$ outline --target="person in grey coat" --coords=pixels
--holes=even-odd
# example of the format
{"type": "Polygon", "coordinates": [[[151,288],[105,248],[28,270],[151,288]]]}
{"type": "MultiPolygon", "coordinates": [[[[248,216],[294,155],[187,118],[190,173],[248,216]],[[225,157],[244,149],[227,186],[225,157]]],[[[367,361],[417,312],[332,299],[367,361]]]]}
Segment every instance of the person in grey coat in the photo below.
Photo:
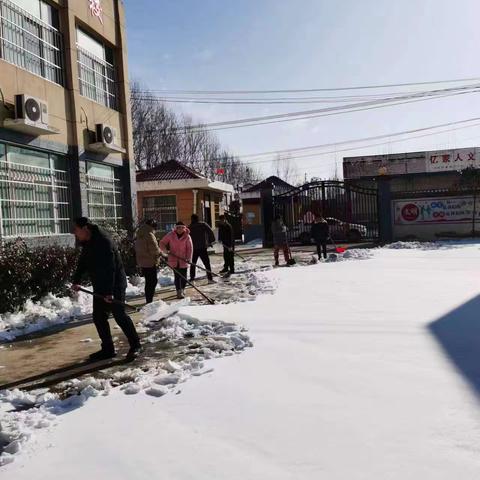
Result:
{"type": "Polygon", "coordinates": [[[290,249],[288,243],[287,232],[287,228],[284,223],[280,215],[276,215],[273,220],[271,228],[273,237],[274,249],[274,254],[275,266],[279,266],[279,253],[282,249],[286,264],[289,265],[295,263],[291,256],[290,249]]]}

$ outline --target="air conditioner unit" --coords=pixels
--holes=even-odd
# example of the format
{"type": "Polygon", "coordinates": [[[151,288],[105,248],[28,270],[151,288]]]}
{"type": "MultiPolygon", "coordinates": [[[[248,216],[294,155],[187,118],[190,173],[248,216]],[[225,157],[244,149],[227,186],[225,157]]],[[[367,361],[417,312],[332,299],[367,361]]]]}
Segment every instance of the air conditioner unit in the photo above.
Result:
{"type": "Polygon", "coordinates": [[[15,115],[16,119],[23,119],[26,124],[37,126],[48,126],[48,103],[34,97],[22,94],[22,95],[15,95],[15,115]]]}
{"type": "Polygon", "coordinates": [[[104,124],[96,124],[96,142],[89,145],[90,149],[96,151],[104,153],[123,153],[127,152],[117,143],[118,138],[116,129],[108,125],[104,124]]]}
{"type": "Polygon", "coordinates": [[[20,131],[27,134],[36,136],[40,135],[55,134],[59,133],[58,129],[49,126],[48,103],[45,101],[26,94],[15,95],[15,119],[5,119],[4,123],[4,127],[20,131]]]}

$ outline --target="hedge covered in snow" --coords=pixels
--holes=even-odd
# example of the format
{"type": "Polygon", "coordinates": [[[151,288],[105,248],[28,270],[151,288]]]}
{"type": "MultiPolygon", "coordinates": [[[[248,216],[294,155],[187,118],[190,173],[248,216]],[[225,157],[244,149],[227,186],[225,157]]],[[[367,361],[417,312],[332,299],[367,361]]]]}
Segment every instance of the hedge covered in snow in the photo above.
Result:
{"type": "MultiPolygon", "coordinates": [[[[21,239],[0,244],[0,313],[13,312],[24,305],[27,300],[36,301],[49,294],[63,296],[67,294],[68,290],[66,286],[70,281],[78,259],[79,250],[74,248],[53,245],[49,246],[35,247],[28,245],[21,239]]],[[[109,233],[118,246],[124,263],[127,275],[133,275],[137,272],[133,242],[126,231],[114,232],[110,231],[109,233]]]]}

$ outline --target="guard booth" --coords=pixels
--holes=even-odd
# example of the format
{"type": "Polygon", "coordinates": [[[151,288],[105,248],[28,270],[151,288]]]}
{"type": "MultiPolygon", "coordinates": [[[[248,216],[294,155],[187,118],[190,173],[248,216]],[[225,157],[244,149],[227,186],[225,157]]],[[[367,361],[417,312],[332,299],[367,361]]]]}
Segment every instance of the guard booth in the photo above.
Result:
{"type": "MultiPolygon", "coordinates": [[[[264,211],[264,218],[271,218],[279,214],[283,219],[288,230],[287,234],[290,244],[311,244],[310,234],[311,228],[317,214],[322,215],[327,221],[330,227],[330,234],[333,240],[353,242],[370,241],[377,241],[379,237],[378,202],[378,193],[377,189],[348,185],[341,181],[315,181],[279,194],[273,190],[270,199],[268,193],[263,195],[263,205],[265,210],[269,209],[271,213],[264,211]]],[[[271,239],[271,221],[264,225],[266,240],[271,239]]]]}

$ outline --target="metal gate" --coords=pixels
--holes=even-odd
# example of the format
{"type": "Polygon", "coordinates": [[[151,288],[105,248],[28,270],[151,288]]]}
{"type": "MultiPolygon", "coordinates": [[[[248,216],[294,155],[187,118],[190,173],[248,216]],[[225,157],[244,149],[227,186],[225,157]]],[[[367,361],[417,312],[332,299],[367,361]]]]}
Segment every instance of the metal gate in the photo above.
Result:
{"type": "Polygon", "coordinates": [[[315,181],[281,194],[273,196],[273,213],[282,217],[287,227],[289,242],[294,243],[309,244],[311,240],[310,230],[316,215],[322,215],[327,221],[330,227],[330,235],[334,240],[354,242],[378,240],[379,236],[378,205],[378,190],[350,185],[340,181],[315,181]]]}

